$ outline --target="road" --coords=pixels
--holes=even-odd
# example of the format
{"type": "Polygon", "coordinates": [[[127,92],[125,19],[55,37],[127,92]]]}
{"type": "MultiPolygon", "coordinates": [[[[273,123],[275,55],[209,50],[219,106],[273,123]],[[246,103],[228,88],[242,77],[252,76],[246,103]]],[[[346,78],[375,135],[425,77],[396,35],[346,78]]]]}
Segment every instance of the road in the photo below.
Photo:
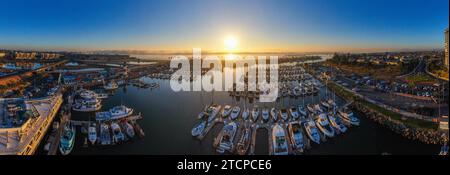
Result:
{"type": "Polygon", "coordinates": [[[401,78],[411,75],[419,73],[426,73],[426,69],[427,65],[425,60],[423,59],[421,59],[417,66],[416,66],[414,70],[407,74],[402,75],[395,77],[397,78],[401,78]]]}

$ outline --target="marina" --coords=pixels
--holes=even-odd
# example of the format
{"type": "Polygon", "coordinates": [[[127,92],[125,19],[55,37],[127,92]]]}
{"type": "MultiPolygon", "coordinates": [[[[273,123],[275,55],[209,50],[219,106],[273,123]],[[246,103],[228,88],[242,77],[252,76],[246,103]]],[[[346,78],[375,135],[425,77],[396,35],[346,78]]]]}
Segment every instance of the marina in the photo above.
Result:
{"type": "Polygon", "coordinates": [[[273,107],[274,104],[266,103],[262,105],[254,104],[250,111],[245,105],[247,98],[250,102],[260,94],[259,90],[238,92],[229,90],[228,94],[237,102],[240,98],[244,98],[244,106],[224,104],[213,104],[207,105],[204,109],[196,118],[198,121],[191,131],[192,136],[201,140],[207,135],[216,124],[222,123],[223,127],[219,134],[214,137],[212,144],[218,154],[254,154],[255,147],[257,146],[255,142],[257,131],[264,128],[269,134],[267,140],[269,145],[268,150],[268,154],[278,155],[301,154],[308,149],[312,148],[311,143],[319,145],[334,137],[338,134],[343,134],[347,131],[347,127],[355,126],[359,126],[359,120],[348,107],[352,103],[341,100],[340,105],[336,104],[336,96],[321,82],[306,72],[302,67],[294,66],[288,66],[281,70],[289,76],[282,76],[281,87],[280,92],[287,91],[285,95],[281,95],[275,103],[277,107],[273,107]],[[305,99],[311,99],[310,103],[305,103],[305,99]],[[296,105],[291,105],[292,101],[297,101],[296,105]],[[245,110],[241,113],[241,108],[245,110]],[[236,147],[240,149],[233,149],[236,147]]]}
{"type": "Polygon", "coordinates": [[[118,77],[96,84],[66,84],[50,89],[48,95],[56,95],[60,87],[72,87],[65,92],[64,108],[58,113],[57,118],[51,124],[42,142],[37,149],[37,154],[110,154],[114,153],[133,154],[225,154],[251,155],[268,154],[272,155],[321,154],[350,154],[353,149],[348,149],[348,145],[359,145],[361,140],[364,144],[356,148],[360,154],[380,154],[384,153],[403,154],[417,153],[410,149],[406,149],[399,144],[391,145],[379,137],[405,140],[401,143],[434,153],[438,148],[434,145],[425,145],[401,138],[361,116],[358,112],[350,109],[352,101],[347,101],[333,94],[325,83],[308,74],[299,66],[282,66],[283,75],[280,79],[280,91],[277,101],[270,103],[261,103],[258,99],[263,92],[187,92],[172,92],[166,74],[154,74],[135,76],[129,80],[118,77]],[[185,145],[181,147],[171,143],[175,142],[185,145]],[[189,103],[189,108],[179,108],[189,103]],[[374,131],[382,134],[373,135],[374,131]]]}
{"type": "MultiPolygon", "coordinates": [[[[360,128],[374,128],[373,124],[363,118],[358,117],[362,124],[353,126],[342,118],[338,111],[344,112],[346,107],[352,102],[346,102],[338,97],[318,99],[325,96],[325,87],[322,86],[316,96],[308,96],[304,98],[281,98],[273,103],[260,103],[255,100],[230,96],[228,92],[185,92],[173,93],[167,80],[144,77],[143,80],[149,82],[157,82],[161,87],[153,90],[144,89],[131,85],[122,86],[102,102],[102,111],[106,111],[126,100],[132,98],[126,105],[146,116],[152,115],[151,121],[148,117],[143,117],[140,122],[145,130],[149,132],[152,139],[136,140],[112,147],[107,146],[83,148],[84,138],[77,138],[77,143],[72,154],[88,154],[92,152],[99,154],[108,154],[109,151],[116,150],[126,151],[126,154],[183,154],[187,152],[194,154],[274,154],[273,128],[277,123],[285,133],[285,139],[288,146],[287,154],[323,154],[324,152],[336,154],[350,154],[346,150],[345,145],[354,144],[354,140],[365,140],[369,143],[373,143],[373,138],[364,135],[373,132],[379,132],[384,129],[377,126],[377,130],[368,130],[360,128]],[[345,126],[348,131],[337,134],[332,138],[326,138],[316,125],[316,117],[309,115],[308,106],[312,106],[313,113],[317,116],[318,107],[323,111],[327,111],[321,101],[331,101],[340,107],[334,115],[326,115],[329,120],[332,116],[339,120],[341,125],[345,126]],[[293,137],[288,125],[299,122],[304,145],[301,149],[296,147],[299,135],[293,137]],[[314,143],[308,136],[303,124],[309,121],[316,129],[316,133],[319,137],[319,144],[314,143]],[[235,123],[235,132],[228,132],[228,136],[234,136],[220,148],[220,142],[223,138],[223,128],[230,123],[235,123]],[[186,146],[180,147],[170,144],[174,139],[181,143],[186,143],[186,146]],[[181,106],[187,103],[195,107],[179,110],[176,106],[181,106]],[[162,101],[158,98],[176,98],[176,101],[162,101]],[[267,111],[269,120],[265,122],[262,111],[267,111]],[[294,119],[290,114],[298,112],[298,118],[294,119]],[[182,125],[173,122],[174,119],[179,121],[182,125]],[[150,146],[151,149],[144,149],[145,145],[150,146]],[[153,144],[155,140],[160,144],[153,144]],[[296,112],[291,108],[296,107],[296,112]],[[148,109],[148,105],[154,107],[148,109]],[[265,143],[261,143],[263,139],[265,143]]],[[[395,150],[374,149],[366,146],[360,148],[360,153],[371,154],[380,154],[384,152],[405,152],[409,151],[402,148],[395,150]]],[[[75,120],[83,119],[96,120],[94,114],[76,112],[75,120]]],[[[430,145],[424,146],[417,143],[417,147],[428,147],[429,151],[434,151],[435,147],[430,145]]],[[[109,143],[107,138],[104,144],[109,145],[113,142],[111,137],[109,143]]],[[[384,131],[386,135],[396,136],[384,131]]],[[[331,127],[333,122],[329,121],[331,127]]],[[[133,122],[129,122],[133,127],[133,122]]],[[[405,144],[410,142],[405,140],[405,144]]],[[[137,136],[139,132],[135,132],[137,136]]]]}
{"type": "MultiPolygon", "coordinates": [[[[197,1],[191,2],[141,1],[130,3],[123,1],[55,2],[46,0],[34,2],[8,1],[0,12],[7,18],[0,43],[0,155],[57,155],[48,157],[87,155],[148,155],[165,159],[155,161],[162,163],[180,155],[184,160],[178,160],[177,173],[197,173],[186,163],[193,165],[206,162],[212,173],[251,170],[291,169],[296,167],[284,163],[270,162],[270,159],[297,159],[306,155],[448,155],[449,135],[448,123],[449,109],[449,55],[448,0],[434,1],[322,1],[257,2],[253,1],[197,1]],[[217,155],[221,157],[240,155],[241,160],[223,160],[222,164],[188,157],[192,155],[217,155]],[[247,160],[245,155],[268,155],[269,159],[247,160]]],[[[310,161],[301,159],[322,167],[334,164],[339,161],[310,161]]],[[[95,163],[89,166],[105,167],[96,164],[107,162],[92,159],[95,163]]],[[[341,167],[350,167],[352,163],[341,161],[347,165],[341,167]]],[[[301,167],[312,168],[302,163],[301,167]]]]}

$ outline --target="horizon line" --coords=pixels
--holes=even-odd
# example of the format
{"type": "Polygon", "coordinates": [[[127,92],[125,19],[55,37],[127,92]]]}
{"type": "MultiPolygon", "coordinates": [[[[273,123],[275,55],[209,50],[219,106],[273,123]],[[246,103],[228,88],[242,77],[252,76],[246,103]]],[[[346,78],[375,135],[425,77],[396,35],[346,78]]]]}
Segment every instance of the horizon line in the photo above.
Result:
{"type": "MultiPolygon", "coordinates": [[[[185,49],[158,49],[152,50],[146,49],[85,49],[63,48],[31,48],[33,47],[28,48],[6,47],[0,46],[0,50],[5,51],[41,52],[51,52],[86,53],[112,53],[134,55],[162,55],[185,54],[192,54],[192,49],[189,50],[185,49]]],[[[282,54],[301,54],[324,53],[372,53],[395,52],[417,52],[436,51],[440,51],[445,49],[432,47],[430,48],[371,48],[340,50],[339,49],[332,51],[333,50],[315,51],[301,51],[289,50],[281,51],[283,50],[253,51],[221,51],[207,50],[209,49],[202,50],[202,53],[207,54],[282,54]]]]}

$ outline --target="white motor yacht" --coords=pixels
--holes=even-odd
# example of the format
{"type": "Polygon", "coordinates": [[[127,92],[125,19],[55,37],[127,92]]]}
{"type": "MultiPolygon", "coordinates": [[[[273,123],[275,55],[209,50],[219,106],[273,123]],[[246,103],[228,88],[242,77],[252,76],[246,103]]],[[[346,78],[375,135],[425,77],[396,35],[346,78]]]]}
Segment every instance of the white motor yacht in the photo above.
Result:
{"type": "Polygon", "coordinates": [[[100,128],[100,144],[103,145],[110,145],[112,143],[111,139],[110,130],[108,125],[104,123],[101,123],[100,128]]]}
{"type": "Polygon", "coordinates": [[[290,135],[291,141],[294,149],[298,150],[303,151],[305,145],[303,139],[304,139],[303,137],[302,128],[299,122],[295,121],[289,123],[288,128],[290,135]]]}
{"type": "Polygon", "coordinates": [[[258,107],[254,107],[251,112],[252,116],[252,120],[255,122],[256,122],[259,116],[260,111],[259,111],[258,107]]]}
{"type": "Polygon", "coordinates": [[[307,112],[304,106],[300,105],[298,107],[298,111],[301,116],[306,117],[307,116],[307,112]]]}
{"type": "Polygon", "coordinates": [[[321,114],[317,117],[316,122],[316,124],[319,129],[325,136],[330,138],[333,137],[334,137],[335,133],[333,128],[330,124],[329,122],[326,114],[321,114]]]}
{"type": "Polygon", "coordinates": [[[230,116],[232,120],[234,120],[238,118],[240,114],[241,108],[238,106],[234,106],[231,112],[230,116]]]}
{"type": "Polygon", "coordinates": [[[217,148],[217,152],[221,153],[225,153],[226,151],[231,152],[233,148],[233,144],[237,129],[237,124],[233,122],[230,123],[224,126],[221,132],[220,136],[219,144],[217,148]]]}
{"type": "Polygon", "coordinates": [[[90,127],[89,125],[88,134],[88,138],[92,145],[95,145],[95,143],[97,139],[97,134],[96,125],[95,123],[91,123],[90,127]]]}
{"type": "Polygon", "coordinates": [[[330,104],[326,101],[322,101],[320,102],[322,106],[323,106],[327,109],[331,109],[331,108],[330,104]]]}
{"type": "Polygon", "coordinates": [[[113,140],[115,143],[119,143],[125,141],[125,137],[121,130],[120,126],[117,123],[113,122],[111,124],[111,129],[113,133],[113,140]]]}
{"type": "Polygon", "coordinates": [[[315,112],[318,114],[319,114],[324,112],[322,108],[321,108],[319,104],[315,104],[314,107],[315,112]]]}
{"type": "Polygon", "coordinates": [[[335,102],[333,101],[335,100],[330,99],[326,102],[331,106],[329,107],[336,107],[337,106],[335,102]]]}
{"type": "Polygon", "coordinates": [[[285,130],[278,124],[275,124],[275,125],[272,130],[272,135],[273,153],[275,155],[288,155],[288,143],[287,143],[285,130]]]}
{"type": "Polygon", "coordinates": [[[109,110],[109,111],[111,115],[111,119],[118,119],[132,115],[133,111],[133,109],[131,108],[129,108],[123,105],[119,105],[121,106],[116,106],[109,110]]]}
{"type": "Polygon", "coordinates": [[[309,112],[309,113],[314,114],[315,112],[313,104],[309,104],[308,103],[307,108],[309,112]]]}
{"type": "Polygon", "coordinates": [[[261,113],[263,121],[266,122],[268,122],[270,118],[269,109],[268,108],[264,108],[263,110],[262,108],[262,113],[261,113]]]}
{"type": "Polygon", "coordinates": [[[243,120],[247,120],[250,114],[250,110],[247,108],[245,108],[242,113],[242,118],[243,120]]]}
{"type": "Polygon", "coordinates": [[[248,150],[250,145],[251,137],[252,130],[250,128],[246,128],[240,138],[237,144],[236,150],[237,150],[238,155],[244,155],[246,154],[248,150]]]}
{"type": "Polygon", "coordinates": [[[200,136],[203,132],[206,126],[206,121],[202,121],[198,123],[193,127],[193,129],[191,131],[191,135],[194,137],[200,136]]]}
{"type": "Polygon", "coordinates": [[[133,126],[131,124],[124,120],[124,121],[121,122],[122,126],[122,127],[124,131],[128,137],[129,138],[133,138],[135,136],[135,132],[133,126]]]}
{"type": "Polygon", "coordinates": [[[343,121],[352,125],[359,126],[360,122],[360,120],[356,117],[354,115],[352,111],[351,113],[351,111],[347,109],[342,109],[344,110],[339,110],[338,112],[339,116],[343,119],[343,121]]]}
{"type": "Polygon", "coordinates": [[[299,114],[297,108],[295,107],[291,107],[290,109],[289,107],[289,112],[293,119],[296,120],[299,118],[299,114]]]}
{"type": "Polygon", "coordinates": [[[284,120],[285,121],[289,120],[288,119],[288,113],[287,109],[283,108],[282,110],[281,108],[279,114],[280,112],[280,118],[284,120]]]}
{"type": "Polygon", "coordinates": [[[342,121],[342,119],[338,117],[337,119],[334,115],[330,114],[329,113],[328,118],[330,122],[331,126],[341,133],[345,133],[347,130],[347,128],[342,121]]]}
{"type": "Polygon", "coordinates": [[[314,122],[309,120],[303,123],[303,128],[304,126],[307,135],[310,140],[317,144],[320,144],[320,135],[318,130],[314,122]]]}
{"type": "Polygon", "coordinates": [[[220,112],[221,108],[221,105],[215,104],[210,105],[206,110],[206,113],[208,113],[208,123],[212,123],[213,121],[220,112]]]}
{"type": "Polygon", "coordinates": [[[228,117],[228,114],[229,116],[232,110],[231,106],[229,105],[225,105],[223,109],[221,114],[223,118],[224,116],[224,118],[228,117]]]}

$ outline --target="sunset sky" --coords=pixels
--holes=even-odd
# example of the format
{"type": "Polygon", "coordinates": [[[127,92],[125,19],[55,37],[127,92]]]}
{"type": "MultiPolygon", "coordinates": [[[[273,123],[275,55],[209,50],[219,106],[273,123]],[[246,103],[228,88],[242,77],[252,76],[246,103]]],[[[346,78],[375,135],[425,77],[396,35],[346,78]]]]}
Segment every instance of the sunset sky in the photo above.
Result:
{"type": "Polygon", "coordinates": [[[1,0],[0,17],[0,48],[67,50],[132,50],[165,51],[182,51],[197,47],[211,51],[228,51],[231,42],[233,51],[258,52],[282,51],[299,52],[348,51],[352,52],[371,51],[389,51],[407,49],[431,49],[443,47],[443,30],[449,26],[449,0],[443,0],[383,0],[238,0],[193,0],[185,1],[166,0],[162,1],[139,0],[1,0]]]}

